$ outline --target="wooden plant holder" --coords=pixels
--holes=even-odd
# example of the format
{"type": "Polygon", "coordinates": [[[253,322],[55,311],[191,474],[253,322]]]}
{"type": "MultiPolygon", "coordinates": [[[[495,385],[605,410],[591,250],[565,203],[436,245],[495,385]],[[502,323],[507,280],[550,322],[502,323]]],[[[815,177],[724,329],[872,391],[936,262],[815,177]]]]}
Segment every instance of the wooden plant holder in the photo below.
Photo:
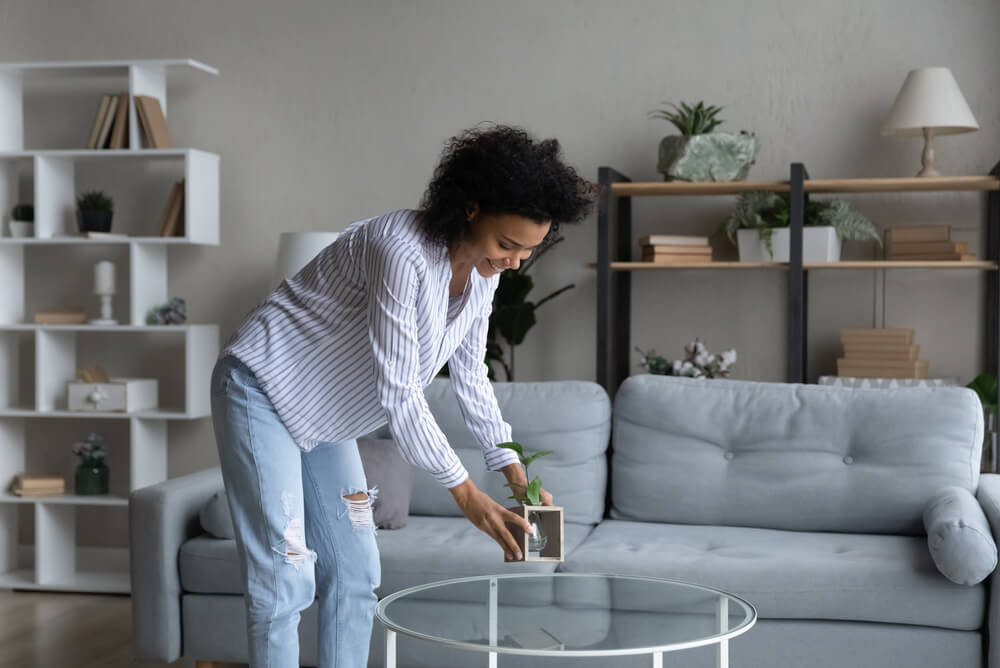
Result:
{"type": "Polygon", "coordinates": [[[541,530],[547,537],[547,542],[539,556],[528,556],[528,542],[529,536],[517,525],[509,524],[507,525],[515,539],[521,547],[523,560],[527,562],[564,562],[564,519],[563,506],[542,506],[520,505],[509,509],[528,520],[530,512],[538,512],[541,530]]]}

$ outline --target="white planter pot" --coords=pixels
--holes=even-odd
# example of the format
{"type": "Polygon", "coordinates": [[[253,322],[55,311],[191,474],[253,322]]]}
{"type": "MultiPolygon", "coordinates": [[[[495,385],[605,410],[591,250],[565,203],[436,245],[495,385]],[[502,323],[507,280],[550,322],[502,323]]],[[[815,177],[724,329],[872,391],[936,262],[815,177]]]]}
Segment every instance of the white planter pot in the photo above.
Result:
{"type": "MultiPolygon", "coordinates": [[[[773,228],[772,237],[773,259],[769,253],[765,242],[760,239],[758,229],[741,229],[737,231],[739,257],[741,262],[788,262],[790,253],[790,228],[773,228]]],[[[811,226],[803,228],[803,262],[835,262],[840,260],[841,242],[833,226],[811,226]]]]}
{"type": "Polygon", "coordinates": [[[34,223],[30,221],[24,221],[10,220],[9,223],[11,237],[20,238],[32,237],[34,234],[34,223]]]}

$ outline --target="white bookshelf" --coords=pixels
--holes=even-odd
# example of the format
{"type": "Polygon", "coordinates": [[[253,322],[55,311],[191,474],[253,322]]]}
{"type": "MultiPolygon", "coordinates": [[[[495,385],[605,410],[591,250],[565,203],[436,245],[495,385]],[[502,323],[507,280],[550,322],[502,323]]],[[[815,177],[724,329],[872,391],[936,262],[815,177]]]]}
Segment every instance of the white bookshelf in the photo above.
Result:
{"type": "MultiPolygon", "coordinates": [[[[216,75],[219,71],[192,59],[11,63],[0,63],[0,250],[0,426],[0,588],[123,593],[129,591],[127,548],[97,548],[76,545],[76,510],[81,507],[126,509],[129,498],[121,495],[84,496],[72,494],[73,479],[67,480],[67,494],[56,497],[17,498],[6,490],[12,477],[26,468],[30,447],[30,420],[112,420],[128,422],[128,491],[167,479],[167,426],[170,421],[200,419],[210,415],[209,376],[219,350],[219,329],[217,324],[145,325],[146,312],[169,299],[167,249],[179,245],[219,245],[219,155],[191,148],[143,149],[133,95],[155,96],[167,115],[167,78],[191,73],[216,75]],[[179,404],[131,413],[69,411],[65,384],[77,375],[81,338],[95,332],[124,334],[127,345],[141,348],[149,335],[176,337],[182,359],[171,360],[183,374],[183,396],[179,404]],[[151,205],[147,220],[131,226],[142,234],[118,238],[91,239],[77,235],[75,217],[78,174],[120,161],[171,161],[185,179],[184,236],[165,238],[155,236],[159,202],[151,205]],[[26,289],[31,279],[26,254],[45,246],[102,249],[127,254],[127,272],[119,262],[119,285],[126,285],[127,308],[114,314],[123,324],[112,326],[34,324],[26,289]],[[113,90],[129,91],[129,149],[40,149],[25,145],[24,97],[67,78],[92,94],[93,106],[81,106],[79,113],[93,114],[102,93],[113,90]],[[6,220],[27,175],[35,209],[34,237],[10,238],[6,220]],[[20,507],[33,506],[34,545],[18,545],[20,507]],[[32,368],[33,390],[19,387],[25,364],[32,368]],[[35,349],[33,361],[21,358],[28,344],[35,349]]],[[[81,286],[81,298],[89,298],[89,286],[81,286]]],[[[136,367],[129,375],[143,376],[143,369],[136,367]]]]}

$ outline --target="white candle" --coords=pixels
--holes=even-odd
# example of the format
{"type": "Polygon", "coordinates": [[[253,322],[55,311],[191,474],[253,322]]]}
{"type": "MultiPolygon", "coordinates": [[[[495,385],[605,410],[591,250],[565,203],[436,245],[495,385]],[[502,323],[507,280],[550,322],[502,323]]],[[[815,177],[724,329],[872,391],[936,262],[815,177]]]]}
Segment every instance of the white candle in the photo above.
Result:
{"type": "Polygon", "coordinates": [[[114,273],[115,267],[114,263],[107,261],[102,261],[95,264],[94,271],[95,294],[115,294],[115,278],[114,273]]]}

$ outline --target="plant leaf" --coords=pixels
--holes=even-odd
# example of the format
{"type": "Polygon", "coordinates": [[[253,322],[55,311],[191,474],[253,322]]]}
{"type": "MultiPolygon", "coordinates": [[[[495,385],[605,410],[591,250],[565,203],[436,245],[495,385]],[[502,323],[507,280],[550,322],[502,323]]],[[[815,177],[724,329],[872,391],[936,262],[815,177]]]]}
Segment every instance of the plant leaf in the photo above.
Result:
{"type": "Polygon", "coordinates": [[[545,456],[549,455],[554,452],[550,450],[545,451],[541,451],[533,454],[522,459],[522,464],[526,467],[539,458],[545,456]]]}
{"type": "Polygon", "coordinates": [[[542,487],[540,478],[536,476],[528,485],[525,496],[530,505],[534,505],[536,506],[541,505],[540,492],[542,487]]]}
{"type": "Polygon", "coordinates": [[[503,443],[497,445],[497,447],[509,449],[515,451],[519,456],[523,456],[523,448],[521,444],[517,442],[512,441],[503,443]]]}

